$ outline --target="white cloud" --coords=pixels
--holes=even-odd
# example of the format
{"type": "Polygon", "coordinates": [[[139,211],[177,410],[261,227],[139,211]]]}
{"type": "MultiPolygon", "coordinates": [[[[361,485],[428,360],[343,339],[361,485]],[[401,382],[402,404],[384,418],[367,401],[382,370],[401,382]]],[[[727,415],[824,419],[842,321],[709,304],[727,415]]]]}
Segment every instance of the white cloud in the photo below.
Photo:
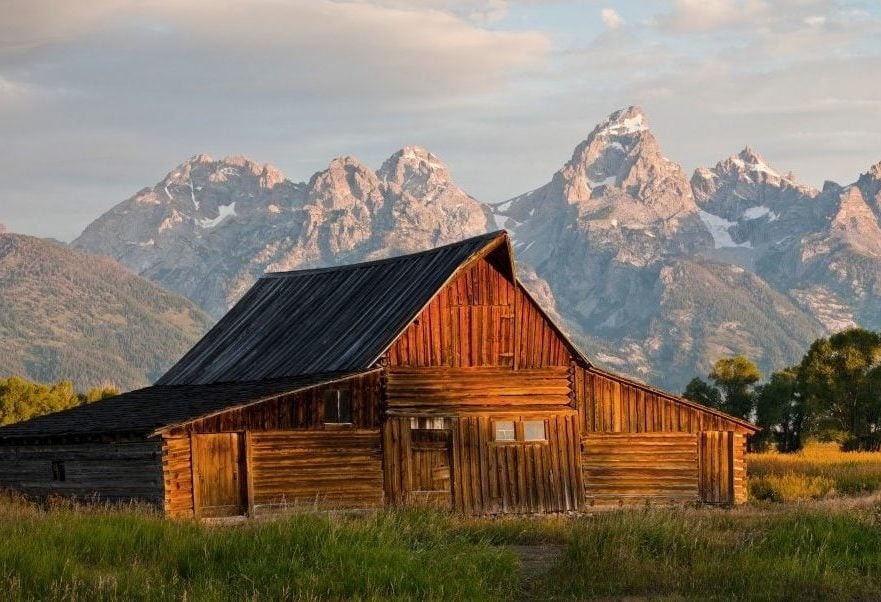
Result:
{"type": "Polygon", "coordinates": [[[616,29],[620,27],[624,24],[624,20],[617,11],[611,8],[605,8],[601,10],[601,18],[606,27],[610,29],[616,29]]]}
{"type": "Polygon", "coordinates": [[[768,4],[762,0],[674,0],[670,12],[658,17],[656,22],[662,29],[672,32],[704,32],[751,23],[755,23],[769,11],[768,4]]]}

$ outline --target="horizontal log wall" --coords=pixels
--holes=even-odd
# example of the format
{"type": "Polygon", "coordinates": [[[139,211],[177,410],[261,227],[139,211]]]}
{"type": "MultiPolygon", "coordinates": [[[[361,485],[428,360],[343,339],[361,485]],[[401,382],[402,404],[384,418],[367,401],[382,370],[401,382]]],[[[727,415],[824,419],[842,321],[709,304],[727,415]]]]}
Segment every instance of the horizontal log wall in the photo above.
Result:
{"type": "Polygon", "coordinates": [[[639,432],[689,432],[694,433],[707,430],[729,430],[746,432],[745,428],[736,422],[702,408],[692,406],[645,385],[631,382],[613,375],[577,366],[575,374],[575,394],[581,418],[581,425],[584,432],[606,432],[610,433],[639,432]]]}
{"type": "Polygon", "coordinates": [[[193,479],[191,455],[191,437],[177,437],[163,439],[163,456],[162,460],[164,479],[164,508],[167,515],[176,518],[194,517],[193,479]]]}
{"type": "Polygon", "coordinates": [[[582,439],[582,463],[586,505],[600,504],[643,503],[647,501],[669,501],[676,502],[697,501],[699,497],[698,436],[690,433],[650,433],[622,434],[590,433],[582,439]]]}
{"type": "Polygon", "coordinates": [[[293,506],[332,508],[368,508],[383,505],[383,480],[380,432],[376,430],[327,431],[313,432],[251,432],[246,450],[252,494],[251,503],[256,514],[275,511],[293,506]]]}
{"type": "Polygon", "coordinates": [[[379,371],[343,380],[297,393],[285,395],[239,409],[230,410],[168,431],[167,436],[179,436],[193,432],[202,433],[244,431],[274,431],[292,429],[323,429],[324,392],[329,389],[349,390],[352,398],[353,424],[354,428],[378,428],[380,420],[381,385],[379,371]]]}
{"type": "Polygon", "coordinates": [[[8,487],[33,496],[57,495],[113,501],[143,500],[161,507],[163,499],[162,448],[159,441],[111,443],[48,444],[36,446],[0,446],[0,487],[8,487]],[[63,462],[64,481],[53,480],[52,461],[63,462]]]}
{"type": "MultiPolygon", "coordinates": [[[[573,510],[578,507],[582,487],[576,416],[571,412],[552,414],[506,414],[464,415],[452,420],[452,497],[454,510],[472,514],[554,512],[573,510]],[[545,419],[547,442],[493,442],[493,423],[495,419],[508,420],[545,419]]],[[[413,502],[413,473],[409,418],[391,417],[383,428],[385,463],[384,467],[387,497],[390,502],[400,504],[413,502]]]]}
{"type": "Polygon", "coordinates": [[[415,411],[433,408],[449,412],[464,407],[502,407],[513,408],[524,405],[551,405],[560,406],[572,403],[574,395],[568,367],[551,367],[539,369],[527,369],[514,371],[504,368],[390,368],[387,375],[387,402],[389,410],[411,409],[415,411]]]}

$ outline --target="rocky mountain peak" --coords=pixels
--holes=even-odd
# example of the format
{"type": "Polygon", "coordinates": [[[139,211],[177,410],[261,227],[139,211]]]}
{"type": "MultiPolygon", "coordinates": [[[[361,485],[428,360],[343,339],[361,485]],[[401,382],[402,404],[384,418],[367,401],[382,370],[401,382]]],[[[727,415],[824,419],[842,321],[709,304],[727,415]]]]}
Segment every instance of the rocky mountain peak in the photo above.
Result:
{"type": "Polygon", "coordinates": [[[880,161],[869,168],[868,172],[861,174],[857,182],[857,186],[866,193],[868,192],[869,196],[874,196],[881,192],[881,161],[880,161]]]}
{"type": "Polygon", "coordinates": [[[690,190],[685,176],[678,165],[664,156],[649,126],[647,117],[641,108],[632,106],[614,112],[594,128],[585,140],[575,148],[571,159],[555,177],[555,184],[561,188],[563,200],[571,204],[594,198],[613,196],[638,201],[655,208],[659,215],[669,217],[684,210],[694,211],[690,190]],[[672,197],[665,193],[672,189],[675,196],[685,200],[685,208],[678,200],[671,203],[672,197]],[[614,194],[615,189],[621,190],[621,194],[614,194]]]}
{"type": "Polygon", "coordinates": [[[607,119],[599,123],[590,134],[591,137],[612,136],[623,136],[649,130],[648,120],[646,115],[642,108],[637,106],[632,106],[625,108],[612,112],[607,119]]]}
{"type": "Polygon", "coordinates": [[[817,220],[812,203],[806,203],[820,195],[815,188],[798,183],[792,173],[783,174],[770,165],[768,161],[749,146],[721,161],[711,168],[696,168],[691,180],[691,186],[703,220],[714,236],[715,248],[734,247],[751,248],[768,244],[783,237],[784,231],[796,224],[801,228],[810,228],[812,223],[817,220]]]}
{"type": "Polygon", "coordinates": [[[377,172],[378,176],[386,185],[399,192],[421,197],[435,193],[449,186],[453,186],[448,168],[438,156],[419,146],[405,146],[386,160],[377,172]]]}
{"type": "Polygon", "coordinates": [[[833,217],[829,230],[829,236],[823,239],[824,243],[828,245],[830,240],[845,243],[861,254],[873,257],[881,257],[881,228],[871,206],[858,186],[854,185],[846,188],[840,193],[838,207],[833,217]]]}
{"type": "Polygon", "coordinates": [[[314,204],[327,209],[339,209],[348,208],[356,203],[365,205],[371,209],[382,204],[383,198],[380,188],[380,182],[373,170],[352,156],[342,156],[332,160],[326,169],[313,175],[308,185],[308,200],[310,204],[314,204]]]}

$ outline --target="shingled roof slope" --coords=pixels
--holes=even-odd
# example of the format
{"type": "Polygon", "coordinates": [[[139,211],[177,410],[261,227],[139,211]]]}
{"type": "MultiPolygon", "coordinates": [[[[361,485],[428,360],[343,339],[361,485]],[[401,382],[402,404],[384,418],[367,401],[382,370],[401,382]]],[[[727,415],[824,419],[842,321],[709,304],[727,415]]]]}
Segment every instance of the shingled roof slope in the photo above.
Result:
{"type": "Polygon", "coordinates": [[[506,232],[498,231],[420,253],[370,262],[337,267],[267,274],[259,280],[225,316],[173,367],[156,384],[176,385],[273,379],[315,373],[360,371],[368,369],[451,276],[470,258],[497,241],[506,239],[506,232]]]}
{"type": "Polygon", "coordinates": [[[353,376],[349,373],[326,373],[267,381],[176,386],[152,386],[0,428],[0,441],[36,437],[55,437],[89,435],[140,435],[149,434],[160,428],[189,421],[206,415],[353,376]]]}

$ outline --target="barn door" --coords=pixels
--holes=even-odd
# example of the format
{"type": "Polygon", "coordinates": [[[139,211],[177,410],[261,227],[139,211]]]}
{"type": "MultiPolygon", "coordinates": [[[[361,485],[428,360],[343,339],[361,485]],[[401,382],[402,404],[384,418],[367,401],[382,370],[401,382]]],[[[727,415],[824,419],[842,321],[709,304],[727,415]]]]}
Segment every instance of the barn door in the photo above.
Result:
{"type": "Polygon", "coordinates": [[[203,517],[214,517],[243,515],[245,507],[245,482],[243,465],[242,442],[239,433],[195,434],[193,441],[193,466],[196,496],[197,515],[203,517]]]}
{"type": "Polygon", "coordinates": [[[450,508],[452,503],[451,484],[451,432],[447,430],[423,429],[411,429],[411,486],[412,502],[442,508],[450,508]]]}

